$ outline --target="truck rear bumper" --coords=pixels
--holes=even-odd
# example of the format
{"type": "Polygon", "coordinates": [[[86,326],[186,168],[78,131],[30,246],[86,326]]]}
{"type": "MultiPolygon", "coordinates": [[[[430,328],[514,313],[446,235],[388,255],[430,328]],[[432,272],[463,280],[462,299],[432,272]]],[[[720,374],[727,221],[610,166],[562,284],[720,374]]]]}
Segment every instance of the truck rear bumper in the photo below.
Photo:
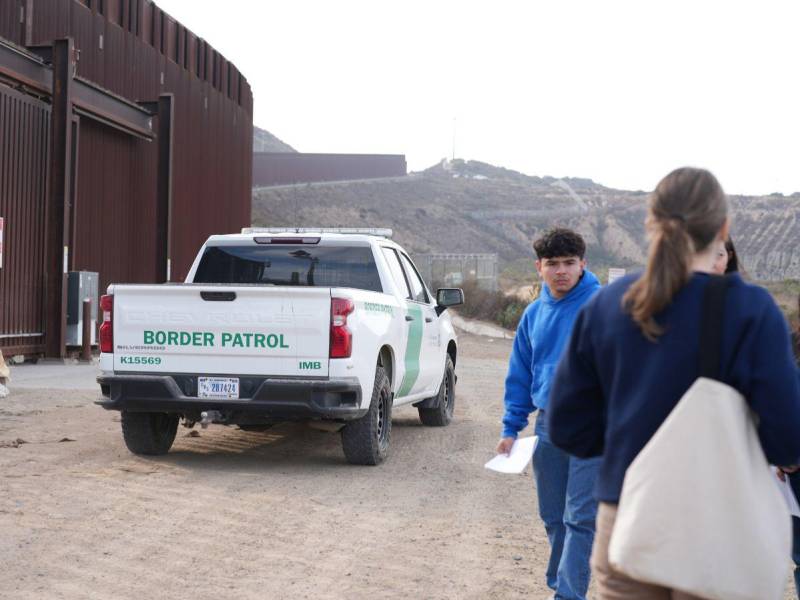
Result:
{"type": "Polygon", "coordinates": [[[361,386],[356,378],[328,380],[302,379],[278,379],[248,376],[240,376],[240,394],[247,396],[236,399],[205,399],[196,397],[197,375],[102,375],[97,378],[104,397],[96,403],[106,409],[145,412],[178,413],[199,419],[199,414],[204,411],[220,411],[227,423],[249,423],[267,421],[299,420],[320,418],[350,420],[362,417],[369,409],[361,407],[361,386]]]}

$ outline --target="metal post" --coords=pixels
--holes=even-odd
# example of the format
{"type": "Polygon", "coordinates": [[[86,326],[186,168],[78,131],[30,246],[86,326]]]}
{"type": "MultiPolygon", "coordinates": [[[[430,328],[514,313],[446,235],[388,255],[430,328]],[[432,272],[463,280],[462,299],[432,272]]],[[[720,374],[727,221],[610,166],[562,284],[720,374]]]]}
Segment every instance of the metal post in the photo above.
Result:
{"type": "Polygon", "coordinates": [[[70,195],[69,228],[71,244],[71,252],[69,258],[68,270],[75,270],[75,258],[80,246],[80,241],[78,235],[78,213],[83,207],[79,207],[78,182],[78,169],[79,149],[80,127],[80,116],[74,115],[72,121],[71,151],[70,184],[70,195]]]}
{"type": "Polygon", "coordinates": [[[81,359],[88,362],[92,361],[92,334],[92,316],[91,312],[92,306],[92,302],[91,298],[84,298],[82,304],[82,348],[81,359]]]}
{"type": "Polygon", "coordinates": [[[33,44],[33,20],[34,0],[26,0],[24,12],[25,21],[24,26],[24,37],[25,45],[29,46],[33,44]]]}
{"type": "Polygon", "coordinates": [[[53,80],[52,95],[49,170],[49,184],[46,214],[45,254],[46,258],[45,284],[46,328],[45,352],[47,357],[61,358],[65,356],[66,310],[66,276],[70,238],[70,188],[72,149],[72,94],[74,66],[74,48],[72,38],[56,40],[53,44],[53,80]]]}
{"type": "Polygon", "coordinates": [[[157,138],[158,142],[158,153],[155,238],[156,242],[156,260],[155,271],[158,283],[171,281],[172,241],[172,182],[173,138],[174,100],[173,94],[161,94],[158,101],[139,104],[157,116],[158,122],[157,138]]]}
{"type": "Polygon", "coordinates": [[[163,237],[163,245],[166,254],[165,267],[165,281],[171,281],[173,252],[172,244],[173,234],[173,209],[172,180],[173,146],[174,96],[170,94],[162,94],[159,98],[159,145],[158,188],[159,201],[163,208],[166,225],[163,237]]]}

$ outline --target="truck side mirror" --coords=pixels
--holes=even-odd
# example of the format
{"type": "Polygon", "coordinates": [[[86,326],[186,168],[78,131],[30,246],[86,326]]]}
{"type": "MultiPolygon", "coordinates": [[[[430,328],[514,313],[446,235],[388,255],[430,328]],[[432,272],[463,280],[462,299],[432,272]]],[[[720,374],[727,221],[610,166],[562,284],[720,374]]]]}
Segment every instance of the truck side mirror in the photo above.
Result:
{"type": "Polygon", "coordinates": [[[439,315],[449,307],[456,306],[464,304],[464,294],[462,289],[458,288],[441,288],[437,290],[436,296],[437,302],[436,312],[439,315]]]}

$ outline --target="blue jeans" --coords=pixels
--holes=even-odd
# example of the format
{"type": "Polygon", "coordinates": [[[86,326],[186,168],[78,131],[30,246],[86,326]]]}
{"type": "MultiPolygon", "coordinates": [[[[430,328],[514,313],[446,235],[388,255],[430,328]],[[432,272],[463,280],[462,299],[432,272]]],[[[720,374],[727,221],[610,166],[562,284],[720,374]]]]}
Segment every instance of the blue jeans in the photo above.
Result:
{"type": "MultiPolygon", "coordinates": [[[[796,517],[792,517],[793,533],[792,559],[795,565],[794,576],[795,587],[798,598],[800,598],[800,520],[796,517]]],[[[800,472],[796,472],[788,475],[791,487],[796,497],[800,500],[800,472]]]]}
{"type": "Polygon", "coordinates": [[[547,584],[555,593],[556,600],[585,600],[591,574],[590,559],[594,537],[597,504],[592,495],[600,464],[600,458],[580,459],[570,456],[552,444],[547,433],[544,412],[539,410],[535,425],[535,433],[539,439],[533,457],[533,469],[537,492],[540,517],[544,523],[551,549],[546,575],[547,584]]]}

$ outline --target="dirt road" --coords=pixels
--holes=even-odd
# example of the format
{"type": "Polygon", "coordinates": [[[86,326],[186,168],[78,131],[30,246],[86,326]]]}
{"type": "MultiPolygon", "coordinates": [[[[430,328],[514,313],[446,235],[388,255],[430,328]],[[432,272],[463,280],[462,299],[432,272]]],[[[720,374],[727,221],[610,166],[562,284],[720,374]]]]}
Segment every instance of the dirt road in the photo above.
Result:
{"type": "Polygon", "coordinates": [[[533,517],[535,498],[530,476],[496,476],[482,469],[498,437],[502,383],[510,342],[462,335],[455,423],[446,428],[424,428],[411,407],[395,411],[392,435],[392,456],[379,468],[354,467],[345,464],[338,436],[297,425],[280,426],[260,434],[213,426],[193,438],[181,427],[173,450],[163,458],[143,459],[130,455],[122,443],[118,414],[93,406],[94,392],[19,390],[0,404],[0,585],[4,598],[193,598],[542,598],[548,596],[540,578],[547,545],[543,530],[533,517]]]}
{"type": "Polygon", "coordinates": [[[543,578],[548,542],[535,514],[535,494],[530,475],[512,476],[487,473],[481,465],[491,456],[499,431],[502,383],[511,342],[465,335],[461,335],[455,423],[444,429],[423,428],[413,408],[400,409],[394,414],[391,458],[380,467],[355,467],[345,464],[338,435],[289,424],[260,434],[213,426],[193,438],[183,427],[170,454],[153,460],[131,456],[122,443],[118,414],[94,407],[95,392],[18,390],[0,404],[0,596],[18,599],[130,599],[415,598],[548,598],[543,578]]]}

